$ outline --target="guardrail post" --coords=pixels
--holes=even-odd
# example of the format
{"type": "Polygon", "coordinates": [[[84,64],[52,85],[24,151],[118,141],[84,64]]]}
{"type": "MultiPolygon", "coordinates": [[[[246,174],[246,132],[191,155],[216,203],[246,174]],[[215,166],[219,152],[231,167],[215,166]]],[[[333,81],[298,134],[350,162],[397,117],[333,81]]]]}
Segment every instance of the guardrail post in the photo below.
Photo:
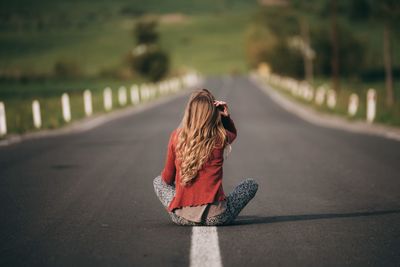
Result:
{"type": "Polygon", "coordinates": [[[137,105],[140,101],[139,89],[137,85],[132,85],[130,88],[130,96],[132,104],[137,105]]]}
{"type": "Polygon", "coordinates": [[[371,123],[374,121],[376,113],[376,101],[377,95],[376,97],[376,92],[374,89],[370,88],[367,92],[367,122],[371,123]]]}
{"type": "Polygon", "coordinates": [[[88,116],[92,115],[93,111],[92,102],[92,96],[90,90],[85,90],[83,94],[84,102],[84,107],[85,115],[88,116]]]}
{"type": "Polygon", "coordinates": [[[5,106],[3,102],[0,102],[0,135],[2,136],[7,134],[6,115],[5,110],[5,106]]]}
{"type": "Polygon", "coordinates": [[[148,87],[146,84],[142,84],[140,87],[140,93],[142,102],[143,101],[147,101],[149,96],[148,87]]]}
{"type": "Polygon", "coordinates": [[[108,88],[105,88],[103,94],[104,108],[106,111],[110,111],[112,108],[112,91],[110,87],[106,87],[108,88]]]}
{"type": "Polygon", "coordinates": [[[42,122],[41,117],[40,104],[38,100],[34,100],[32,103],[32,107],[33,121],[34,127],[38,129],[41,128],[42,122]]]}
{"type": "Polygon", "coordinates": [[[157,94],[156,88],[154,84],[151,84],[150,89],[150,98],[153,99],[156,97],[156,92],[157,94]]]}
{"type": "Polygon", "coordinates": [[[67,93],[64,93],[61,98],[62,105],[62,109],[63,117],[65,121],[65,122],[69,122],[71,119],[71,115],[70,102],[69,97],[67,93]]]}
{"type": "Polygon", "coordinates": [[[127,102],[127,94],[126,90],[127,91],[125,86],[121,86],[118,91],[118,101],[120,106],[125,106],[127,102]]]}
{"type": "Polygon", "coordinates": [[[352,93],[349,98],[348,110],[348,114],[351,116],[354,116],[357,112],[359,103],[359,99],[357,94],[353,93],[352,93]]]}
{"type": "Polygon", "coordinates": [[[330,109],[334,109],[336,105],[336,93],[333,89],[329,89],[328,91],[327,98],[327,105],[330,109]]]}
{"type": "Polygon", "coordinates": [[[324,102],[325,96],[325,92],[326,90],[324,86],[319,86],[316,91],[315,97],[315,101],[317,105],[321,106],[324,102]]]}

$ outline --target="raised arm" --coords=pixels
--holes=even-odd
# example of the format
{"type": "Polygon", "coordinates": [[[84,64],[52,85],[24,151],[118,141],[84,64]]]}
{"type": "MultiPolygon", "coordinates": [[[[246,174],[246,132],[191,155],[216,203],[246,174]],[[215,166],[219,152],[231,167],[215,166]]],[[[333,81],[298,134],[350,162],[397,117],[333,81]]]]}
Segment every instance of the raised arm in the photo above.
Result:
{"type": "Polygon", "coordinates": [[[230,115],[227,103],[224,101],[215,100],[214,103],[217,107],[218,108],[221,115],[221,120],[227,134],[228,143],[230,144],[235,140],[237,135],[237,131],[233,121],[230,117],[230,115]]]}
{"type": "Polygon", "coordinates": [[[226,116],[221,116],[221,120],[223,125],[226,130],[227,135],[228,139],[228,143],[230,144],[236,139],[237,135],[237,130],[232,119],[231,118],[229,114],[226,116]]]}
{"type": "Polygon", "coordinates": [[[169,184],[170,185],[174,183],[175,179],[176,172],[175,163],[175,154],[174,143],[173,141],[175,136],[176,130],[175,130],[171,133],[170,137],[167,150],[167,154],[163,171],[161,172],[161,176],[165,183],[169,184]]]}

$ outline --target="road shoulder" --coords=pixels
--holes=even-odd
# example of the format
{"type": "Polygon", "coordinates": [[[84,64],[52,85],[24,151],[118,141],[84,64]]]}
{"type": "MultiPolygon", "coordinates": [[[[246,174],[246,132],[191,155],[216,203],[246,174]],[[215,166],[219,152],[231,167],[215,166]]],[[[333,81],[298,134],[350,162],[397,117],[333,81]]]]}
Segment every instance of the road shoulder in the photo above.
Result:
{"type": "Polygon", "coordinates": [[[259,79],[255,74],[250,74],[249,79],[253,84],[271,98],[275,102],[281,106],[281,107],[306,121],[319,126],[340,129],[352,132],[375,135],[395,140],[400,141],[400,129],[395,127],[375,123],[371,124],[363,121],[349,121],[342,117],[334,115],[322,113],[315,110],[310,107],[301,104],[284,96],[261,81],[259,79]]]}

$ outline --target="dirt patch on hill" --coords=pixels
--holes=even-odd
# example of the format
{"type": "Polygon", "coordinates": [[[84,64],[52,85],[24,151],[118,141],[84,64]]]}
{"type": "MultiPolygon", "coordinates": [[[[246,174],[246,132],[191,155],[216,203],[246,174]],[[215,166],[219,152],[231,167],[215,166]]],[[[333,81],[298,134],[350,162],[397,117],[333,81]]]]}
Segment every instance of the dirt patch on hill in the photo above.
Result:
{"type": "Polygon", "coordinates": [[[186,22],[189,19],[188,16],[181,13],[167,13],[169,14],[160,15],[159,20],[160,18],[160,23],[167,24],[177,24],[186,22]]]}
{"type": "Polygon", "coordinates": [[[285,6],[289,5],[289,2],[286,0],[258,0],[259,5],[264,6],[285,6]]]}

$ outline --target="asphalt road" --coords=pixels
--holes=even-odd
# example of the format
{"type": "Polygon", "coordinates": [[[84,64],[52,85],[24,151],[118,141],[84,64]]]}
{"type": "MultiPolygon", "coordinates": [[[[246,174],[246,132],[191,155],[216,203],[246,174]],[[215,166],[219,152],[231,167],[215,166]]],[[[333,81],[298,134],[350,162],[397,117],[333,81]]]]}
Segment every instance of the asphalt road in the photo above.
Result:
{"type": "MultiPolygon", "coordinates": [[[[224,166],[224,188],[227,193],[244,178],[251,177],[260,182],[257,195],[241,214],[236,225],[218,227],[219,243],[223,266],[400,266],[400,142],[372,136],[319,127],[306,122],[285,111],[251,83],[246,77],[222,78],[215,77],[207,80],[205,84],[219,98],[227,101],[238,130],[238,137],[233,145],[233,149],[224,166]]],[[[118,119],[86,132],[32,140],[0,148],[0,189],[1,221],[0,266],[188,266],[192,228],[174,225],[153,193],[152,180],[163,168],[169,134],[179,124],[188,95],[137,114],[118,119]]]]}

